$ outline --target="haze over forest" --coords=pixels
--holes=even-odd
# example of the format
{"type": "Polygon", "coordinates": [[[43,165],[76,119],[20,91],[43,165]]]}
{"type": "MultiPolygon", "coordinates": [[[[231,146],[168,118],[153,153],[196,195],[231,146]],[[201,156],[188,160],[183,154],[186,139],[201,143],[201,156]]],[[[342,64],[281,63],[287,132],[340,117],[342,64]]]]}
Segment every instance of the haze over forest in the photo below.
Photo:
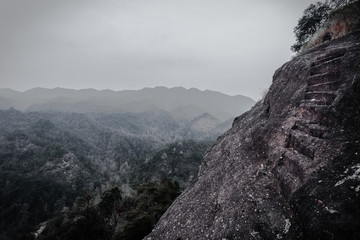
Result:
{"type": "Polygon", "coordinates": [[[51,111],[74,112],[88,113],[95,112],[107,113],[124,112],[149,112],[166,111],[171,113],[178,118],[183,118],[188,119],[197,117],[205,113],[209,113],[222,121],[228,120],[249,109],[256,102],[250,98],[241,95],[233,96],[229,96],[218,92],[210,91],[200,91],[196,89],[187,89],[180,87],[169,89],[165,87],[157,87],[155,88],[145,88],[141,90],[114,91],[108,90],[99,91],[92,89],[77,90],[57,88],[55,89],[35,88],[24,92],[20,92],[9,89],[0,89],[0,108],[5,110],[11,107],[19,110],[36,111],[51,111]]]}
{"type": "Polygon", "coordinates": [[[359,239],[359,141],[360,131],[358,126],[360,97],[359,71],[360,0],[325,0],[321,2],[291,0],[287,1],[151,0],[128,1],[124,0],[0,0],[0,240],[52,240],[231,239],[339,239],[345,235],[349,239],[359,239]]]}
{"type": "Polygon", "coordinates": [[[46,231],[40,235],[40,239],[53,239],[53,234],[57,236],[62,232],[61,239],[84,237],[84,239],[104,239],[115,232],[121,235],[120,239],[140,239],[149,232],[161,215],[181,191],[195,180],[205,151],[213,144],[217,137],[230,128],[233,120],[237,115],[250,109],[256,103],[251,98],[239,95],[231,96],[212,91],[202,91],[195,89],[157,87],[138,90],[117,91],[88,89],[78,90],[59,88],[50,89],[36,88],[23,92],[7,89],[0,89],[0,181],[1,195],[0,210],[0,239],[15,239],[32,238],[44,230],[42,226],[46,227],[46,231]],[[70,218],[63,230],[53,223],[58,219],[70,218]],[[144,204],[158,206],[154,209],[137,209],[144,204]],[[84,218],[85,229],[77,225],[78,218],[84,218]],[[116,230],[108,231],[109,226],[117,226],[116,230]],[[123,214],[114,213],[120,209],[125,209],[123,214]],[[93,220],[89,221],[88,215],[94,216],[93,220]],[[138,218],[145,215],[147,220],[138,218]],[[112,200],[106,200],[107,194],[112,200]],[[108,223],[103,219],[112,219],[108,223]],[[101,232],[94,232],[99,227],[101,232]],[[105,211],[103,205],[110,209],[105,211]]]}

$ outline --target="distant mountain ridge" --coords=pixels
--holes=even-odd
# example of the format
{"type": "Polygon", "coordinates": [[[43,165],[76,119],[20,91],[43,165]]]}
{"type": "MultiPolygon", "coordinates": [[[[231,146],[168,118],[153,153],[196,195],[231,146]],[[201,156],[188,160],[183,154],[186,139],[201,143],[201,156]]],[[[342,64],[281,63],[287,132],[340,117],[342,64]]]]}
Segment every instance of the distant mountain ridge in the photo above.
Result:
{"type": "Polygon", "coordinates": [[[98,112],[108,113],[133,112],[167,111],[176,117],[190,119],[197,117],[205,113],[209,113],[218,119],[222,121],[232,118],[250,109],[256,103],[253,99],[241,95],[231,96],[218,92],[208,90],[202,91],[194,88],[186,89],[182,87],[169,88],[163,87],[157,87],[153,88],[144,88],[140,90],[128,90],[118,91],[106,90],[84,89],[78,90],[59,88],[50,89],[44,88],[35,88],[22,92],[9,89],[0,89],[0,109],[6,110],[11,107],[19,110],[28,111],[48,111],[75,112],[83,113],[98,112]]]}

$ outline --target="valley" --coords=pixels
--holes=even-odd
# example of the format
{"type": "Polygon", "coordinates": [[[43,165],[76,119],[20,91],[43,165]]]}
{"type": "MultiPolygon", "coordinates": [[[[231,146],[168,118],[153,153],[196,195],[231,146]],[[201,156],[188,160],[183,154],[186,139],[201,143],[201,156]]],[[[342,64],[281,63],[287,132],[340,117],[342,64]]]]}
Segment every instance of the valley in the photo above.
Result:
{"type": "MultiPolygon", "coordinates": [[[[89,191],[94,198],[94,204],[99,204],[101,195],[116,185],[119,189],[123,198],[136,199],[138,189],[142,184],[164,180],[175,181],[180,191],[191,184],[196,179],[204,153],[215,141],[217,137],[230,128],[232,119],[222,121],[203,110],[179,116],[180,112],[165,111],[157,107],[149,111],[135,111],[101,112],[101,108],[93,112],[83,112],[75,108],[71,111],[62,111],[53,106],[49,109],[30,107],[21,111],[15,109],[16,105],[10,105],[8,110],[0,110],[0,180],[1,195],[0,210],[0,225],[3,230],[1,239],[19,239],[25,236],[31,237],[39,224],[56,216],[71,213],[83,191],[89,191]],[[198,115],[190,119],[191,114],[198,115]]],[[[53,96],[44,93],[37,96],[45,101],[45,96],[53,96]]],[[[192,109],[201,109],[199,106],[192,109]]]]}

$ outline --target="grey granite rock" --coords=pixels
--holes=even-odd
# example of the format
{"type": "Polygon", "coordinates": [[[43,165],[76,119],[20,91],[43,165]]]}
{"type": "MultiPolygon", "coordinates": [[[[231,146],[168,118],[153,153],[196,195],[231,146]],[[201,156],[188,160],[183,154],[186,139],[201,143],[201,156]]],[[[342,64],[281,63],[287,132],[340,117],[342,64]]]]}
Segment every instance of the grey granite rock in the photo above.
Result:
{"type": "Polygon", "coordinates": [[[234,120],[233,127],[218,139],[216,144],[207,152],[196,181],[181,194],[162,217],[151,234],[144,238],[149,240],[160,239],[178,240],[193,239],[360,239],[360,74],[360,31],[354,31],[341,38],[322,44],[285,64],[275,72],[272,85],[265,99],[259,102],[249,111],[234,120]]]}

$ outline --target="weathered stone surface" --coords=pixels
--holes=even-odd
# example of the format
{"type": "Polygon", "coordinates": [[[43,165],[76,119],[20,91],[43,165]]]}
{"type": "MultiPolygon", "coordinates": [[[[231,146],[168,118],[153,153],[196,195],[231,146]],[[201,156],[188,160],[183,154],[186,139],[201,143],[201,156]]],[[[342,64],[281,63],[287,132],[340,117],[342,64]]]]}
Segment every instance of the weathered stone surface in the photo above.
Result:
{"type": "Polygon", "coordinates": [[[265,99],[257,104],[248,112],[235,119],[232,128],[219,138],[217,142],[207,153],[201,167],[197,181],[184,191],[162,217],[151,234],[146,239],[290,239],[360,239],[360,73],[360,32],[356,31],[341,38],[317,47],[285,64],[275,72],[272,85],[265,99]]]}

